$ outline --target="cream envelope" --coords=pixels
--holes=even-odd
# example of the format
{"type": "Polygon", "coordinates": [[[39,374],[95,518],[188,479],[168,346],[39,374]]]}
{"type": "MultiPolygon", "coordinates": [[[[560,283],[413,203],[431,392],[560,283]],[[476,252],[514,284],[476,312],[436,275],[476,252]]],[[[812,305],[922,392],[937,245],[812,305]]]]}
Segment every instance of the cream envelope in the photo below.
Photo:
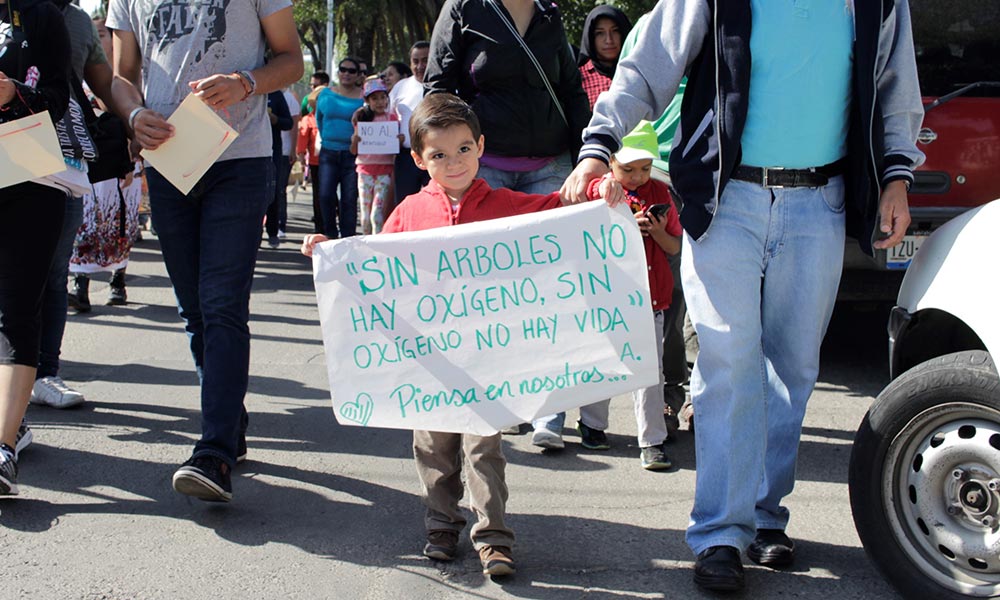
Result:
{"type": "Polygon", "coordinates": [[[239,134],[194,94],[189,94],[167,121],[175,127],[175,134],[158,148],[154,150],[143,150],[142,155],[152,166],[181,192],[187,194],[239,134]]]}
{"type": "Polygon", "coordinates": [[[0,188],[6,187],[63,171],[65,166],[56,133],[48,112],[46,111],[0,125],[0,188]]]}

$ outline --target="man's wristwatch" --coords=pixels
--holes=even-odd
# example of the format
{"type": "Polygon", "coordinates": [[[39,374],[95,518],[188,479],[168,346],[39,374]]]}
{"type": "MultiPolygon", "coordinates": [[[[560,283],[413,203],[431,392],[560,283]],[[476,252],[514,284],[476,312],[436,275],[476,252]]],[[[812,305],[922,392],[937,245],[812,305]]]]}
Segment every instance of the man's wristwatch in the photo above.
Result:
{"type": "Polygon", "coordinates": [[[245,94],[242,100],[244,100],[252,95],[256,89],[256,81],[250,71],[246,70],[242,70],[234,73],[239,76],[241,82],[244,88],[245,94]]]}

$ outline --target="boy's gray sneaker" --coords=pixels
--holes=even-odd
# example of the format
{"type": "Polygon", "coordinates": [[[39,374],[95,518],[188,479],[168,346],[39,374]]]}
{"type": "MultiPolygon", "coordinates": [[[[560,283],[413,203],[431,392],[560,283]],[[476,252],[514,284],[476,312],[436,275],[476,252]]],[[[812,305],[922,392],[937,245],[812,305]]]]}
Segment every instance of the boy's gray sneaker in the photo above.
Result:
{"type": "Polygon", "coordinates": [[[565,446],[562,438],[560,434],[543,427],[535,430],[532,436],[532,444],[547,449],[563,449],[565,446]]]}
{"type": "Polygon", "coordinates": [[[640,448],[640,457],[642,467],[647,470],[663,470],[671,468],[672,464],[663,449],[663,444],[653,446],[645,447],[640,448]]]}

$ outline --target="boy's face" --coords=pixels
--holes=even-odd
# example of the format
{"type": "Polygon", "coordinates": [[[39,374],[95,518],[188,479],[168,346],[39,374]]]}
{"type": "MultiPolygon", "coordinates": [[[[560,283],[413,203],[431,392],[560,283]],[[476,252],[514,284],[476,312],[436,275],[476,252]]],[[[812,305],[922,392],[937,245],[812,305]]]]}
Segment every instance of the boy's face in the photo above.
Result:
{"type": "Polygon", "coordinates": [[[614,177],[627,191],[633,191],[648,182],[651,175],[652,159],[643,159],[634,161],[627,163],[620,163],[616,160],[612,159],[611,164],[611,169],[614,177]]]}
{"type": "Polygon", "coordinates": [[[371,109],[377,114],[381,114],[387,111],[389,104],[389,96],[384,92],[379,91],[371,94],[367,97],[366,101],[371,109]]]}
{"type": "Polygon", "coordinates": [[[451,198],[460,199],[472,184],[478,173],[479,161],[484,149],[484,139],[482,135],[475,139],[471,130],[466,124],[460,124],[441,129],[429,129],[423,139],[423,149],[419,156],[416,152],[410,151],[415,163],[420,169],[427,170],[431,179],[438,183],[451,198]]]}

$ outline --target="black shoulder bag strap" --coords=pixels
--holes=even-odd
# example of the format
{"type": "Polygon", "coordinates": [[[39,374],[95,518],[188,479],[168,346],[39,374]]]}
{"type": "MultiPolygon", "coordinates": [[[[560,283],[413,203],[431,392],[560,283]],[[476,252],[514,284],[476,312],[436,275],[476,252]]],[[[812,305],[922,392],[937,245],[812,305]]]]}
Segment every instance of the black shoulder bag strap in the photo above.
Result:
{"type": "Polygon", "coordinates": [[[495,0],[487,0],[487,4],[491,7],[508,29],[524,51],[538,72],[548,91],[565,125],[569,127],[568,120],[564,112],[562,105],[557,96],[552,85],[537,59],[528,46],[515,26],[505,14],[495,0]]]}

